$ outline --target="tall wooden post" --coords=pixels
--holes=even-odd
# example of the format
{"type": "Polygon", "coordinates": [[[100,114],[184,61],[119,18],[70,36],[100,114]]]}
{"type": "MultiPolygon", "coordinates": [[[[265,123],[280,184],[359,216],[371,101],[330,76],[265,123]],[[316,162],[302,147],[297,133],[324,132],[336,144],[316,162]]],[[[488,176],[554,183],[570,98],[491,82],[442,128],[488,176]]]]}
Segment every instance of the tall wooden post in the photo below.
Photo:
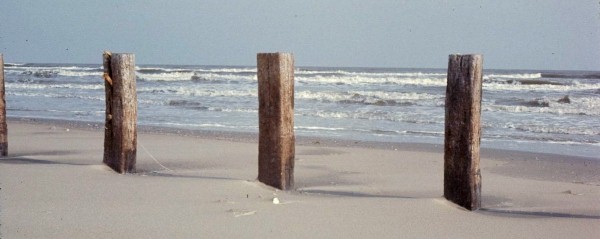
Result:
{"type": "Polygon", "coordinates": [[[103,162],[117,172],[122,173],[134,172],[136,163],[137,139],[137,99],[136,90],[135,59],[134,54],[112,54],[108,51],[103,54],[106,101],[106,119],[105,128],[104,157],[103,162]]]}
{"type": "Polygon", "coordinates": [[[4,65],[3,54],[0,54],[0,156],[8,156],[8,143],[6,115],[6,111],[5,90],[4,65]]]}
{"type": "Polygon", "coordinates": [[[293,174],[295,154],[294,115],[294,62],[293,55],[289,53],[261,53],[257,54],[258,82],[259,114],[259,169],[258,180],[268,185],[284,190],[292,189],[294,184],[294,179],[293,174]]]}
{"type": "Polygon", "coordinates": [[[444,163],[444,194],[445,198],[469,210],[478,210],[481,205],[481,176],[479,164],[480,158],[480,134],[481,130],[480,123],[482,88],[482,55],[450,55],[448,67],[445,112],[445,140],[444,163]]]}

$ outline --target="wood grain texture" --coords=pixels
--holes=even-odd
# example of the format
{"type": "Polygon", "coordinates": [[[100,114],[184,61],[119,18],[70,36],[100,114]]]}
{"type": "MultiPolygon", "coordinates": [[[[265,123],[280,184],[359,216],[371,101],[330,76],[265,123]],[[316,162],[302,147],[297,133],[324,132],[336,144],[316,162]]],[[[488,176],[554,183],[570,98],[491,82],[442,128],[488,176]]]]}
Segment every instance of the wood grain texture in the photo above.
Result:
{"type": "Polygon", "coordinates": [[[0,54],[0,156],[8,156],[8,132],[6,118],[6,112],[5,89],[4,65],[3,54],[0,54]]]}
{"type": "Polygon", "coordinates": [[[135,58],[133,54],[113,54],[110,57],[110,65],[105,59],[105,66],[111,66],[106,70],[109,74],[113,84],[105,83],[106,88],[107,100],[106,104],[107,108],[105,138],[105,145],[108,149],[105,148],[104,163],[120,173],[135,172],[137,145],[137,100],[136,87],[135,64],[135,58]]]}
{"type": "Polygon", "coordinates": [[[288,53],[260,53],[257,55],[258,79],[259,113],[259,171],[258,180],[263,183],[284,190],[293,189],[294,181],[295,137],[294,130],[294,62],[293,55],[288,53]]]}
{"type": "Polygon", "coordinates": [[[480,158],[480,140],[481,130],[480,123],[482,88],[482,55],[450,55],[448,69],[446,94],[444,172],[444,194],[445,198],[469,210],[478,210],[481,205],[481,176],[479,164],[480,158]]]}

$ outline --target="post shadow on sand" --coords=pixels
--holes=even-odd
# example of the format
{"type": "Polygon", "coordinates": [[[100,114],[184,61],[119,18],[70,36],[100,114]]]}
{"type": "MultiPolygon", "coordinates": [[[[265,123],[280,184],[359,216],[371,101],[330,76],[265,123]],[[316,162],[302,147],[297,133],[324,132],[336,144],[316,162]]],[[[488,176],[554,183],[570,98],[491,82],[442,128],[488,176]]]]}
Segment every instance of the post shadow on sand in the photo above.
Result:
{"type": "MultiPolygon", "coordinates": [[[[29,164],[52,165],[68,165],[79,166],[90,165],[90,164],[70,162],[49,160],[37,159],[30,157],[25,157],[28,156],[36,156],[34,155],[29,154],[25,155],[21,155],[23,156],[16,155],[14,156],[4,157],[0,159],[0,164],[29,164]]],[[[53,151],[51,155],[66,155],[71,154],[69,153],[61,154],[57,154],[57,152],[53,151]]],[[[43,153],[39,155],[49,155],[51,154],[43,154],[43,153]]],[[[64,151],[67,152],[69,151],[64,151]]]]}
{"type": "Polygon", "coordinates": [[[600,219],[600,215],[587,215],[566,213],[552,212],[527,211],[521,211],[505,209],[485,208],[481,208],[476,212],[484,215],[497,216],[509,217],[530,218],[561,218],[584,219],[600,219]]]}
{"type": "Polygon", "coordinates": [[[363,193],[358,192],[346,191],[323,190],[317,189],[300,189],[296,191],[302,194],[312,194],[323,195],[336,196],[345,197],[368,198],[383,198],[404,199],[419,199],[418,197],[414,197],[397,195],[383,195],[363,193]]]}
{"type": "Polygon", "coordinates": [[[226,177],[204,176],[200,175],[180,175],[173,173],[167,173],[156,171],[137,171],[133,174],[136,174],[146,176],[160,177],[173,178],[186,178],[190,179],[217,180],[238,181],[242,181],[245,179],[242,179],[226,177]]]}
{"type": "MultiPolygon", "coordinates": [[[[489,216],[490,216],[521,218],[561,218],[584,219],[600,219],[600,215],[589,215],[568,213],[533,211],[525,211],[493,208],[484,206],[476,211],[476,213],[489,216]]],[[[427,199],[438,198],[436,197],[419,197],[396,195],[382,195],[363,193],[359,192],[326,190],[314,189],[307,189],[305,190],[301,189],[296,191],[302,194],[312,194],[344,197],[365,198],[379,198],[402,199],[427,199]]]]}

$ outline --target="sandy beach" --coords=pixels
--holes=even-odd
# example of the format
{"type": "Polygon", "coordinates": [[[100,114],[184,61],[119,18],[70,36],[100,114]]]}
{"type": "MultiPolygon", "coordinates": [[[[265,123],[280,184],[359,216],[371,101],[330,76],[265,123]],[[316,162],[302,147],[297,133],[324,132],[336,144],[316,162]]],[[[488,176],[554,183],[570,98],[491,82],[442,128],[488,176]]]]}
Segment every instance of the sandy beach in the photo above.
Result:
{"type": "Polygon", "coordinates": [[[16,120],[9,122],[9,157],[0,159],[0,238],[547,238],[598,238],[600,234],[600,160],[596,159],[482,149],[483,209],[475,212],[466,211],[443,199],[443,151],[440,145],[401,145],[360,142],[340,142],[324,139],[299,139],[296,150],[295,190],[279,191],[257,182],[257,143],[253,135],[203,134],[152,129],[140,130],[138,137],[137,174],[118,175],[102,164],[103,130],[96,125],[16,120]]]}

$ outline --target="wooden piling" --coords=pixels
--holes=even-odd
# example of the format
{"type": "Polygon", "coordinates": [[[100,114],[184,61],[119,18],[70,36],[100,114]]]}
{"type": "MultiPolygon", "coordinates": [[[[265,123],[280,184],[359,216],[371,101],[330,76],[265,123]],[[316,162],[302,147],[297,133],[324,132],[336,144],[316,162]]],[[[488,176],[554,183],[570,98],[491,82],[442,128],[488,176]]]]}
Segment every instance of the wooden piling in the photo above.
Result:
{"type": "Polygon", "coordinates": [[[3,54],[0,54],[0,156],[8,156],[8,138],[7,134],[8,132],[7,127],[6,116],[6,112],[5,89],[4,66],[3,54]]]}
{"type": "Polygon", "coordinates": [[[259,110],[259,169],[258,180],[264,184],[278,188],[282,190],[288,190],[293,188],[294,180],[293,174],[295,154],[294,115],[294,62],[293,55],[289,53],[259,53],[257,56],[257,63],[259,110]]]}
{"type": "Polygon", "coordinates": [[[127,173],[135,171],[136,162],[137,140],[137,97],[136,90],[135,59],[134,54],[112,54],[106,51],[103,55],[106,104],[105,138],[104,143],[104,157],[103,162],[114,170],[119,173],[127,173]]]}
{"type": "Polygon", "coordinates": [[[481,174],[479,165],[480,157],[480,134],[481,130],[480,123],[482,88],[482,55],[450,55],[449,59],[447,80],[445,114],[445,139],[444,162],[444,194],[445,198],[469,210],[478,210],[481,205],[481,174]]]}

